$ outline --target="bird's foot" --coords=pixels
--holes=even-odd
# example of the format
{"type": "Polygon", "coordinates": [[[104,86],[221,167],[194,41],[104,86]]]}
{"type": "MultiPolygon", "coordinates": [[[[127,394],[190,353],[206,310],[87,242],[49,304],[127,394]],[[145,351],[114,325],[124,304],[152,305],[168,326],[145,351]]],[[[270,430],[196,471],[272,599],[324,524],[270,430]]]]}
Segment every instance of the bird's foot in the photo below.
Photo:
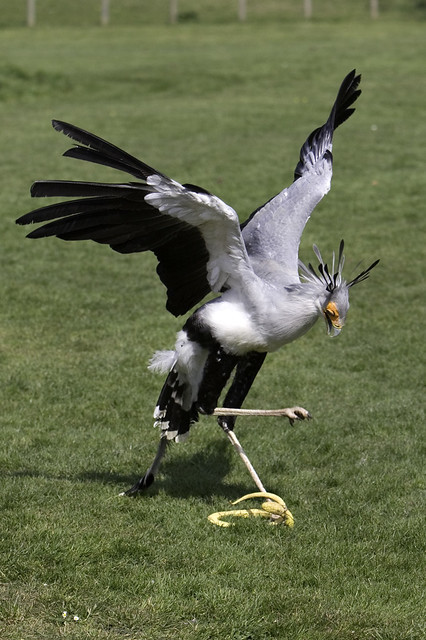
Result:
{"type": "Polygon", "coordinates": [[[293,425],[296,420],[310,420],[312,417],[310,413],[305,409],[296,405],[295,407],[282,409],[280,414],[288,418],[291,425],[293,425]]]}
{"type": "Polygon", "coordinates": [[[151,473],[146,473],[143,477],[138,480],[132,487],[125,491],[120,493],[119,496],[131,496],[133,497],[147,489],[154,481],[154,475],[151,473]]]}
{"type": "Polygon", "coordinates": [[[283,500],[275,494],[267,492],[257,492],[248,494],[237,500],[232,503],[233,505],[237,504],[246,499],[259,497],[268,499],[262,505],[262,509],[251,509],[233,510],[214,513],[208,516],[208,520],[217,526],[226,527],[232,526],[232,524],[221,518],[225,517],[242,517],[247,518],[251,516],[256,517],[265,517],[269,518],[271,524],[283,524],[292,528],[294,525],[294,518],[283,500]]]}

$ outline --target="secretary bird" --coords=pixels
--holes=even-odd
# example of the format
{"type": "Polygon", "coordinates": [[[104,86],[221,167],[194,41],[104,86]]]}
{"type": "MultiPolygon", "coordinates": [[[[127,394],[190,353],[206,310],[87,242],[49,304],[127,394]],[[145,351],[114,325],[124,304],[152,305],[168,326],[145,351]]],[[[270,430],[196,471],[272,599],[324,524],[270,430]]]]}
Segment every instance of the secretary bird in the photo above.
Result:
{"type": "MultiPolygon", "coordinates": [[[[330,188],[332,173],[332,141],[334,130],[355,112],[352,106],[360,94],[360,76],[353,70],[344,79],[327,121],[311,133],[301,149],[292,184],[259,208],[240,226],[236,212],[216,196],[195,185],[178,183],[106,141],[73,125],[53,119],[53,127],[77,142],[63,155],[114,168],[133,176],[137,182],[105,183],[59,180],[34,182],[30,191],[33,197],[77,197],[72,200],[39,208],[19,218],[17,224],[49,222],[29,233],[28,238],[55,236],[64,240],[93,240],[123,254],[151,250],[158,259],[157,273],[167,289],[167,310],[175,316],[186,314],[211,291],[219,295],[195,310],[184,323],[173,350],[156,352],[151,361],[149,369],[167,374],[154,412],[155,424],[162,430],[158,452],[147,472],[125,494],[137,494],[151,485],[170,440],[183,441],[200,414],[221,414],[217,420],[242,455],[241,448],[233,432],[235,415],[245,411],[240,408],[267,354],[304,335],[320,317],[324,317],[329,335],[337,335],[343,327],[349,305],[349,289],[367,278],[376,261],[349,282],[343,279],[343,241],[330,269],[314,244],[314,251],[319,263],[318,270],[297,260],[302,232],[313,210],[330,188]],[[226,394],[223,409],[217,409],[218,399],[235,369],[234,378],[226,394]]],[[[304,408],[280,410],[292,421],[311,417],[304,408]]],[[[265,489],[256,474],[254,478],[260,490],[265,489]]]]}

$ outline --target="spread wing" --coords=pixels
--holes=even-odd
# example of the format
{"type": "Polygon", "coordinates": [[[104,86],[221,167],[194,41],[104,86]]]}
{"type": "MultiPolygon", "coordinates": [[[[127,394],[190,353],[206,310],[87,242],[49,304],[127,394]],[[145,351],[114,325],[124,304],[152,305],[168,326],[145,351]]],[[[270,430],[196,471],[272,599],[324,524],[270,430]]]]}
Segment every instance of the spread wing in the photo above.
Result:
{"type": "Polygon", "coordinates": [[[104,140],[75,126],[59,121],[53,121],[54,128],[66,134],[80,144],[65,152],[66,156],[105,165],[125,172],[137,178],[138,182],[110,184],[104,183],[69,181],[36,181],[30,190],[33,197],[58,196],[77,198],[72,200],[39,208],[19,218],[17,224],[48,222],[27,235],[31,238],[54,236],[66,240],[91,240],[104,244],[121,253],[129,253],[150,250],[154,252],[159,262],[157,269],[158,275],[167,288],[167,309],[175,315],[184,314],[210,292],[243,285],[247,275],[253,273],[242,238],[237,213],[217,197],[194,185],[182,185],[104,140]]]}
{"type": "Polygon", "coordinates": [[[266,277],[279,271],[280,277],[289,282],[298,282],[298,252],[302,232],[315,207],[330,189],[332,173],[332,142],[334,130],[355,112],[351,106],[362,92],[358,88],[361,76],[357,76],[354,69],[344,78],[328,119],[324,125],[311,133],[301,149],[299,162],[296,167],[294,176],[295,180],[289,188],[285,189],[259,209],[242,225],[244,241],[256,272],[266,277]]]}

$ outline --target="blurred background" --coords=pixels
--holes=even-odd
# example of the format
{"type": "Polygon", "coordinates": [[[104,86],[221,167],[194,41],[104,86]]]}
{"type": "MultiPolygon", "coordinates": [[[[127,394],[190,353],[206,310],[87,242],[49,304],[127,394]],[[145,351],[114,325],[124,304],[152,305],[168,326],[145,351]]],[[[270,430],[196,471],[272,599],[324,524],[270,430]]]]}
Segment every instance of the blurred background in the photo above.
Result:
{"type": "Polygon", "coordinates": [[[162,24],[176,20],[180,22],[200,22],[206,24],[225,24],[236,19],[258,22],[299,20],[302,16],[319,20],[363,19],[367,14],[375,18],[424,19],[426,10],[425,0],[234,0],[38,0],[23,0],[13,3],[3,0],[0,3],[1,11],[0,26],[4,27],[23,26],[27,21],[34,22],[34,10],[36,15],[36,21],[45,26],[90,26],[107,20],[116,26],[123,25],[137,25],[162,24]]]}

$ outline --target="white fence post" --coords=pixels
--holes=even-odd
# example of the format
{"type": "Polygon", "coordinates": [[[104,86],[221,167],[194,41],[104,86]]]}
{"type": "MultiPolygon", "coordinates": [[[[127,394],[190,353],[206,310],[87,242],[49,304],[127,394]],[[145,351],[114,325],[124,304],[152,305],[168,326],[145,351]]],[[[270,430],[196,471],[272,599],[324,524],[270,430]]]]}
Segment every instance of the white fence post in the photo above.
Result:
{"type": "Polygon", "coordinates": [[[30,27],[34,27],[36,22],[36,0],[27,0],[27,26],[30,27]]]}
{"type": "Polygon", "coordinates": [[[101,26],[105,26],[109,24],[109,16],[110,18],[109,11],[109,0],[102,0],[101,3],[101,26]]]}
{"type": "MultiPolygon", "coordinates": [[[[36,23],[36,0],[27,0],[27,27],[34,27],[36,23]]],[[[101,25],[105,26],[109,24],[110,16],[110,0],[101,0],[101,25]]],[[[178,19],[178,0],[170,0],[169,14],[171,23],[176,23],[178,19]]],[[[244,22],[247,18],[247,0],[238,0],[238,19],[244,22]]],[[[370,0],[370,15],[373,20],[379,18],[379,0],[370,0]]],[[[313,4],[312,0],[303,0],[303,10],[305,18],[311,18],[313,13],[313,4]]]]}
{"type": "Polygon", "coordinates": [[[379,16],[379,0],[370,0],[370,14],[372,19],[377,19],[379,16]]]}
{"type": "Polygon", "coordinates": [[[312,0],[303,0],[303,3],[304,17],[309,19],[310,18],[312,17],[313,8],[312,7],[312,0]]]}
{"type": "Polygon", "coordinates": [[[241,21],[245,21],[247,17],[247,4],[246,0],[238,0],[238,19],[241,21]]]}
{"type": "Polygon", "coordinates": [[[170,21],[173,25],[177,22],[178,18],[178,0],[170,0],[170,7],[169,9],[170,21]]]}

